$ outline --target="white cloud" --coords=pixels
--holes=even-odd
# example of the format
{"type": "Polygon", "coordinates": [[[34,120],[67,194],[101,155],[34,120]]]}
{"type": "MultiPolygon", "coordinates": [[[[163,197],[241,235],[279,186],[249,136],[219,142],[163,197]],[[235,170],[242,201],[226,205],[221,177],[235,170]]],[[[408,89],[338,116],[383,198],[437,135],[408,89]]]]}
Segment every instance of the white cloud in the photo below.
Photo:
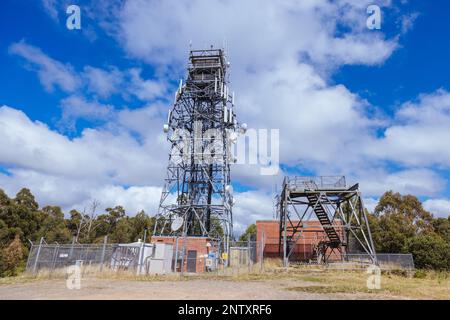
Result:
{"type": "Polygon", "coordinates": [[[142,137],[149,139],[147,140],[156,139],[159,147],[163,146],[164,151],[168,150],[169,146],[168,142],[166,140],[166,136],[162,134],[162,127],[165,122],[164,120],[167,116],[168,110],[168,106],[162,103],[157,102],[145,107],[131,110],[129,109],[125,109],[118,111],[116,115],[118,124],[133,133],[137,133],[142,137]]]}
{"type": "Polygon", "coordinates": [[[84,71],[83,75],[87,83],[89,91],[103,98],[108,98],[112,94],[119,92],[120,86],[124,81],[123,77],[123,73],[116,68],[113,67],[108,70],[88,66],[84,67],[84,71]]]}
{"type": "Polygon", "coordinates": [[[129,92],[133,94],[141,100],[146,101],[152,100],[158,97],[162,97],[167,93],[167,89],[166,85],[161,82],[152,80],[145,80],[141,78],[141,69],[130,69],[129,71],[130,79],[131,77],[129,88],[128,87],[129,92]]]}
{"type": "Polygon", "coordinates": [[[234,231],[236,234],[240,234],[244,232],[247,226],[253,223],[257,220],[270,220],[274,218],[274,204],[272,195],[258,191],[249,191],[245,192],[237,193],[235,195],[236,204],[233,210],[234,226],[234,231]]]}
{"type": "Polygon", "coordinates": [[[57,21],[59,20],[58,17],[57,0],[41,0],[42,5],[44,9],[47,13],[53,20],[57,21]]]}
{"type": "Polygon", "coordinates": [[[382,169],[368,171],[363,175],[357,177],[357,181],[359,181],[363,194],[367,196],[378,196],[389,190],[391,190],[405,194],[411,194],[419,196],[433,196],[440,193],[446,188],[447,184],[446,180],[433,171],[428,169],[412,169],[394,172],[392,173],[387,173],[382,169]]]}
{"type": "Polygon", "coordinates": [[[410,31],[413,27],[415,22],[420,15],[418,12],[414,12],[410,14],[403,16],[400,21],[401,25],[401,33],[404,34],[410,31]]]}
{"type": "Polygon", "coordinates": [[[124,207],[129,215],[133,215],[143,210],[152,216],[156,214],[161,194],[161,187],[153,186],[135,186],[127,188],[121,186],[105,183],[101,178],[99,182],[94,179],[80,179],[44,174],[32,170],[16,169],[11,169],[10,175],[0,174],[0,183],[1,187],[6,189],[7,194],[12,197],[23,187],[30,188],[41,206],[50,205],[54,205],[61,206],[66,213],[73,209],[81,211],[84,209],[89,209],[91,203],[94,199],[99,202],[99,209],[103,209],[120,205],[124,207]]]}
{"type": "Polygon", "coordinates": [[[338,170],[343,167],[349,167],[352,162],[360,160],[354,156],[358,151],[358,146],[364,143],[370,136],[374,123],[364,115],[365,102],[360,100],[343,86],[328,86],[325,82],[310,66],[289,61],[284,61],[270,70],[250,75],[241,83],[234,84],[240,89],[237,98],[237,110],[239,118],[248,122],[251,127],[280,129],[281,162],[295,165],[301,162],[320,164],[325,164],[330,171],[338,170]]]}
{"type": "Polygon", "coordinates": [[[65,64],[47,55],[39,48],[28,44],[24,40],[12,44],[9,48],[9,53],[19,56],[24,59],[27,64],[26,66],[37,73],[41,83],[46,90],[50,92],[54,90],[56,86],[68,93],[81,92],[81,89],[86,88],[88,92],[97,97],[105,99],[110,97],[111,95],[119,93],[126,98],[130,94],[135,96],[139,99],[147,102],[159,98],[165,98],[169,85],[165,82],[166,78],[155,80],[143,79],[141,76],[142,70],[138,68],[133,68],[126,70],[120,70],[116,67],[110,66],[105,69],[94,67],[88,65],[84,67],[82,72],[76,72],[74,68],[69,64],[65,64]]]}
{"type": "Polygon", "coordinates": [[[12,54],[17,55],[23,58],[29,63],[29,67],[36,71],[40,81],[46,90],[50,92],[54,90],[56,86],[67,92],[74,92],[80,85],[79,80],[71,65],[62,63],[49,57],[38,48],[30,45],[23,41],[12,44],[9,48],[9,52],[12,54]]]}
{"type": "Polygon", "coordinates": [[[75,124],[77,119],[100,120],[106,121],[107,120],[111,120],[114,116],[114,107],[110,105],[104,105],[97,102],[90,102],[86,101],[83,97],[77,96],[71,96],[64,99],[60,102],[60,106],[62,109],[62,117],[59,123],[63,126],[66,126],[70,129],[74,129],[75,124]]]}
{"type": "Polygon", "coordinates": [[[432,213],[436,216],[439,217],[446,218],[450,216],[450,200],[448,199],[427,199],[423,204],[424,208],[432,213]]]}
{"type": "Polygon", "coordinates": [[[23,187],[28,187],[35,193],[41,205],[52,204],[62,206],[66,211],[73,208],[82,209],[93,199],[98,199],[103,207],[122,204],[132,215],[142,209],[151,214],[155,214],[161,193],[167,156],[165,140],[154,125],[147,132],[143,128],[155,122],[158,106],[151,106],[136,110],[126,109],[115,114],[115,124],[95,129],[85,129],[79,138],[70,139],[50,129],[43,123],[31,121],[23,112],[4,106],[0,110],[0,144],[3,150],[0,154],[0,162],[7,170],[9,174],[0,174],[0,185],[12,196],[23,187]],[[139,143],[129,132],[131,128],[142,135],[139,143]],[[132,123],[135,118],[143,119],[142,123],[132,123]]]}
{"type": "Polygon", "coordinates": [[[139,0],[124,2],[121,10],[113,11],[117,14],[110,20],[110,24],[115,24],[118,16],[120,26],[111,29],[116,32],[118,37],[127,51],[137,57],[145,59],[152,63],[171,63],[185,58],[185,52],[190,39],[196,47],[206,47],[212,44],[221,45],[225,39],[229,45],[232,61],[241,67],[250,66],[263,66],[287,57],[292,57],[301,53],[307,53],[312,60],[321,63],[367,63],[372,64],[382,62],[396,46],[395,41],[386,41],[379,35],[364,36],[364,28],[366,15],[365,11],[370,1],[262,1],[258,0],[240,1],[154,1],[139,0]],[[335,37],[337,28],[350,27],[352,33],[344,37],[335,37]]]}
{"type": "Polygon", "coordinates": [[[364,198],[366,199],[363,199],[364,207],[371,213],[373,213],[377,205],[378,205],[379,199],[368,198],[364,198]]]}
{"type": "MultiPolygon", "coordinates": [[[[154,216],[157,212],[161,195],[162,188],[158,187],[135,187],[125,188],[121,186],[107,185],[97,190],[91,190],[89,197],[89,199],[97,199],[100,203],[101,207],[107,208],[108,207],[114,207],[119,205],[125,208],[128,214],[133,215],[143,210],[148,214],[154,216]]],[[[80,209],[84,207],[89,208],[89,204],[90,200],[87,200],[80,204],[75,204],[73,207],[80,209]]]]}
{"type": "Polygon", "coordinates": [[[438,165],[446,167],[450,167],[450,149],[447,144],[450,139],[450,93],[444,90],[439,90],[435,93],[420,95],[418,102],[408,102],[403,104],[397,113],[395,118],[390,126],[385,130],[383,138],[367,145],[366,148],[369,155],[384,159],[392,160],[404,164],[412,166],[423,166],[438,165]]]}
{"type": "Polygon", "coordinates": [[[38,122],[33,122],[21,111],[4,106],[0,108],[0,144],[3,150],[0,154],[0,163],[5,165],[34,171],[49,175],[61,176],[67,179],[89,179],[122,185],[132,185],[143,186],[154,183],[162,184],[163,178],[164,165],[167,160],[164,152],[160,151],[167,148],[159,135],[146,136],[139,142],[132,136],[127,128],[117,123],[108,127],[93,129],[84,129],[80,137],[72,139],[51,130],[45,124],[38,122]]]}

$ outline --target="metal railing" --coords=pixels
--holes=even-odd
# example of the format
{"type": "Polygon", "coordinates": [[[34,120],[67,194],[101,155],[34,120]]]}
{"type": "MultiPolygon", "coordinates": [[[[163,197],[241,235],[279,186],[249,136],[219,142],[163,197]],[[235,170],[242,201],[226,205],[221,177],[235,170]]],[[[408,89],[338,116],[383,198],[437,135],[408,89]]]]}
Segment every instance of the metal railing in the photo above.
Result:
{"type": "Polygon", "coordinates": [[[296,176],[298,177],[286,177],[286,183],[290,189],[314,189],[312,190],[319,189],[346,189],[346,181],[345,176],[329,176],[307,177],[302,177],[296,176]]]}
{"type": "MultiPolygon", "coordinates": [[[[383,270],[404,270],[411,271],[415,268],[412,254],[394,254],[380,253],[376,255],[378,266],[383,270]]],[[[345,254],[342,260],[348,263],[352,263],[363,267],[372,264],[371,257],[367,254],[345,254]]]]}

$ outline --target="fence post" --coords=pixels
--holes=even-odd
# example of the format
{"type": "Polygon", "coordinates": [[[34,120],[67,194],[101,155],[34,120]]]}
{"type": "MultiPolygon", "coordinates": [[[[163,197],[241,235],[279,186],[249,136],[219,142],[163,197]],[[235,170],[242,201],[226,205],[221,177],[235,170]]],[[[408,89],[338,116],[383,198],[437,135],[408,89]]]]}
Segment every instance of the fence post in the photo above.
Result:
{"type": "Polygon", "coordinates": [[[179,237],[177,236],[176,238],[175,253],[174,271],[174,273],[177,273],[178,257],[178,245],[179,237]]]}
{"type": "Polygon", "coordinates": [[[105,256],[106,250],[106,248],[108,236],[105,236],[104,239],[103,247],[102,252],[101,258],[100,271],[104,270],[103,269],[105,256]]]}
{"type": "Polygon", "coordinates": [[[264,268],[263,264],[264,256],[263,258],[265,245],[264,243],[265,241],[265,235],[264,230],[263,228],[262,233],[260,247],[260,272],[262,272],[264,268]]]}
{"type": "Polygon", "coordinates": [[[147,232],[147,228],[145,228],[144,231],[144,236],[142,244],[140,250],[139,261],[138,266],[137,270],[138,268],[137,274],[140,275],[141,273],[143,263],[143,259],[145,247],[146,238],[147,232]]]}
{"type": "Polygon", "coordinates": [[[41,249],[44,238],[42,237],[41,237],[39,245],[37,254],[35,260],[34,266],[33,269],[33,275],[36,275],[36,271],[38,262],[41,249]]]}
{"type": "Polygon", "coordinates": [[[71,248],[69,254],[69,260],[72,258],[73,254],[74,247],[76,239],[75,235],[74,237],[73,235],[71,248]]]}
{"type": "Polygon", "coordinates": [[[249,233],[247,242],[248,250],[248,270],[250,274],[251,270],[251,262],[252,264],[251,257],[251,239],[250,241],[251,237],[249,233]]]}
{"type": "MultiPolygon", "coordinates": [[[[59,249],[59,245],[57,242],[57,245],[54,250],[52,260],[52,265],[51,270],[54,271],[56,267],[57,255],[58,257],[59,249]]],[[[53,272],[51,272],[49,276],[50,278],[53,272]]]]}

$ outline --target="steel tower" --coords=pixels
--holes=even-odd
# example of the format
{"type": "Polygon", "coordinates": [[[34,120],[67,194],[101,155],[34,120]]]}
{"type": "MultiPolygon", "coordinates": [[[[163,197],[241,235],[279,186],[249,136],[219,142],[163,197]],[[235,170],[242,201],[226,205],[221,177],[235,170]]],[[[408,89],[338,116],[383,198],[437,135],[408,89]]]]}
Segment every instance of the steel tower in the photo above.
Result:
{"type": "Polygon", "coordinates": [[[324,231],[324,239],[318,239],[314,249],[317,262],[327,262],[329,257],[334,253],[339,252],[338,256],[345,260],[346,254],[353,250],[354,245],[358,250],[367,254],[372,263],[377,264],[377,258],[367,216],[358,183],[349,188],[346,185],[346,180],[344,176],[328,177],[288,177],[284,179],[282,192],[277,197],[277,214],[280,222],[279,239],[279,252],[283,257],[284,265],[287,266],[297,247],[297,242],[304,233],[310,231],[309,221],[316,219],[324,231]]]}
{"type": "Polygon", "coordinates": [[[190,50],[186,81],[181,81],[175,96],[174,104],[169,112],[167,124],[164,125],[164,131],[168,134],[171,150],[165,183],[160,202],[154,233],[160,236],[198,236],[221,240],[227,246],[233,230],[232,206],[234,202],[230,176],[230,164],[235,161],[231,153],[231,146],[236,140],[239,131],[245,131],[246,125],[239,125],[236,120],[234,106],[234,94],[230,93],[227,73],[229,65],[223,49],[211,49],[207,50],[190,50]]]}

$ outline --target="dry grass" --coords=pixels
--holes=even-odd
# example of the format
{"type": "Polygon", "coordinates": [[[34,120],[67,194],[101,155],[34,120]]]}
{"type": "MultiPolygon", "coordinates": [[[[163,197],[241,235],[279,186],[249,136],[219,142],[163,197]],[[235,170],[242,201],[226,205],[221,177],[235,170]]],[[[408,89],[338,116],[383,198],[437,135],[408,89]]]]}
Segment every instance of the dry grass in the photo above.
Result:
{"type": "Polygon", "coordinates": [[[307,272],[265,274],[261,275],[254,274],[242,275],[233,278],[233,280],[240,281],[250,280],[257,281],[264,281],[278,279],[300,280],[308,283],[308,285],[287,287],[286,290],[302,291],[302,292],[327,294],[336,293],[366,293],[394,299],[440,299],[446,300],[450,299],[450,278],[436,277],[428,276],[423,279],[412,278],[390,274],[383,275],[381,279],[381,290],[372,290],[368,289],[366,284],[367,278],[367,274],[359,272],[355,272],[339,273],[327,271],[316,275],[312,275],[307,272]]]}
{"type": "Polygon", "coordinates": [[[408,272],[383,272],[381,278],[381,290],[371,290],[367,288],[367,279],[369,275],[363,271],[357,270],[353,271],[345,270],[331,270],[325,267],[312,265],[295,266],[291,268],[286,272],[279,262],[273,261],[270,269],[266,264],[264,272],[260,272],[259,268],[246,273],[244,269],[239,273],[235,273],[228,276],[214,274],[202,275],[203,278],[208,277],[212,279],[218,279],[234,281],[257,281],[290,280],[293,284],[297,281],[308,285],[286,287],[286,290],[300,291],[304,292],[325,294],[342,293],[354,294],[363,293],[385,298],[400,299],[450,299],[450,272],[439,272],[431,271],[421,272],[421,277],[419,278],[408,272]]]}
{"type": "Polygon", "coordinates": [[[424,278],[420,278],[409,277],[392,273],[383,273],[381,279],[381,290],[372,290],[368,289],[366,283],[368,274],[361,272],[338,272],[329,270],[314,274],[307,272],[297,272],[293,276],[298,279],[314,283],[315,285],[303,287],[292,287],[287,289],[290,290],[319,293],[367,293],[375,295],[380,295],[394,299],[398,298],[413,299],[450,299],[450,273],[444,273],[428,272],[424,278]]]}
{"type": "MultiPolygon", "coordinates": [[[[381,290],[368,290],[366,283],[368,275],[364,271],[331,270],[324,267],[311,265],[297,266],[291,267],[287,272],[281,265],[281,261],[274,259],[265,261],[263,269],[259,264],[237,268],[227,268],[210,273],[182,276],[178,274],[138,276],[134,272],[126,271],[116,271],[106,268],[101,272],[95,266],[83,268],[83,277],[109,280],[146,281],[187,281],[199,279],[209,280],[244,281],[261,281],[268,282],[280,280],[288,280],[290,285],[286,285],[285,290],[304,292],[308,293],[325,294],[343,293],[348,294],[370,294],[375,298],[379,297],[397,299],[450,299],[450,272],[434,272],[430,271],[417,273],[421,277],[406,276],[400,273],[390,272],[383,272],[381,280],[381,290]]],[[[36,277],[26,274],[15,277],[0,279],[0,285],[9,285],[50,279],[63,279],[67,277],[66,268],[54,270],[42,270],[36,277]]]]}

